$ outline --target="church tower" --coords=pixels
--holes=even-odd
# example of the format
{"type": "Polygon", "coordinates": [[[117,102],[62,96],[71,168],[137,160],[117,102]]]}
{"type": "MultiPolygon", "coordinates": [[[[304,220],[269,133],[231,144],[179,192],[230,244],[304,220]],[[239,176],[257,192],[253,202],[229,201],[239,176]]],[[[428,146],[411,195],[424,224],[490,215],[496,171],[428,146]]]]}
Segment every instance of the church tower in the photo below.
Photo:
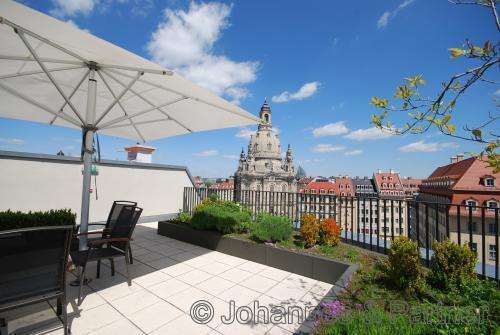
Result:
{"type": "Polygon", "coordinates": [[[288,149],[282,158],[282,150],[278,133],[272,128],[272,111],[266,99],[260,109],[259,116],[261,120],[256,133],[252,134],[249,143],[247,153],[241,152],[238,168],[235,174],[235,190],[238,191],[246,190],[280,192],[297,192],[297,187],[291,147],[288,144],[288,149]]]}

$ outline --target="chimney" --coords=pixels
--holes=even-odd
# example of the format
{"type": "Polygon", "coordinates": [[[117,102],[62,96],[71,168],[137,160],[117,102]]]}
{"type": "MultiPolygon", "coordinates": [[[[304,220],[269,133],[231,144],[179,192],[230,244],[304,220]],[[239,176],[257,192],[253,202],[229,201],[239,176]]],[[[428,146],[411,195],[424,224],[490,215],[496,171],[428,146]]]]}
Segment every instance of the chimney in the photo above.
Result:
{"type": "Polygon", "coordinates": [[[380,174],[381,172],[382,174],[382,170],[380,169],[378,169],[377,172],[378,173],[380,174]]]}
{"type": "Polygon", "coordinates": [[[458,158],[457,156],[453,156],[450,158],[451,164],[456,163],[458,162],[458,158]]]}
{"type": "Polygon", "coordinates": [[[151,163],[152,161],[152,156],[153,152],[157,149],[144,145],[140,145],[138,142],[137,144],[129,147],[126,147],[125,150],[127,154],[127,160],[129,161],[145,163],[151,163]]]}
{"type": "Polygon", "coordinates": [[[456,156],[456,161],[458,162],[462,160],[463,160],[464,156],[463,154],[460,154],[456,156]]]}

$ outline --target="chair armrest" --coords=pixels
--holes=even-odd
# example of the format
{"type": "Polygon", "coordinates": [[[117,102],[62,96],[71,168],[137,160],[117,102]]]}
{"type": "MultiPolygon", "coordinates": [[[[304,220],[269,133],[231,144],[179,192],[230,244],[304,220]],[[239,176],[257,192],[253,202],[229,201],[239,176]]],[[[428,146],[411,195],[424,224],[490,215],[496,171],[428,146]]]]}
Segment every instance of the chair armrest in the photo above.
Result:
{"type": "Polygon", "coordinates": [[[89,231],[91,232],[81,233],[77,233],[76,236],[90,235],[97,234],[101,234],[104,232],[102,231],[89,231]]]}
{"type": "Polygon", "coordinates": [[[101,245],[106,243],[119,242],[129,242],[130,240],[130,239],[126,237],[121,237],[123,238],[107,238],[96,240],[89,241],[88,244],[90,246],[96,246],[101,245]]]}
{"type": "MultiPolygon", "coordinates": [[[[88,223],[87,226],[106,226],[106,223],[88,223]]],[[[79,231],[81,226],[82,225],[76,225],[76,231],[79,231]]]]}

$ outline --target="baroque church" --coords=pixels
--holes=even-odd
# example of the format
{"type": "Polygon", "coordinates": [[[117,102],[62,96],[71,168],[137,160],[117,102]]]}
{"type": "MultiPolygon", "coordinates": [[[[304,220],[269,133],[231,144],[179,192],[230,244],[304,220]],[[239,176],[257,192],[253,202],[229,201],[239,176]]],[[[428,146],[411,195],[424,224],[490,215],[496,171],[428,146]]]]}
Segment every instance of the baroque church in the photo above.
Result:
{"type": "Polygon", "coordinates": [[[251,135],[246,156],[243,149],[240,156],[238,168],[235,174],[235,191],[238,193],[245,190],[280,192],[297,192],[296,172],[293,163],[293,158],[292,151],[289,145],[284,158],[281,155],[281,146],[278,133],[272,127],[272,113],[266,99],[260,110],[260,122],[257,132],[251,135]]]}

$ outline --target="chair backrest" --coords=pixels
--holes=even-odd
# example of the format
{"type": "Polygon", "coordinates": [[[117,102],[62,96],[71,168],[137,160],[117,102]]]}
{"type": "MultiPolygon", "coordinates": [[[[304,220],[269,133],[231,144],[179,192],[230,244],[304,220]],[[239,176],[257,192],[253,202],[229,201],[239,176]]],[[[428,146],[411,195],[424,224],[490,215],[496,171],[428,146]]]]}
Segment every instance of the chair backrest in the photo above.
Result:
{"type": "Polygon", "coordinates": [[[111,228],[118,218],[119,215],[124,206],[137,206],[137,202],[118,200],[120,201],[114,201],[110,211],[108,215],[108,218],[106,222],[106,228],[109,229],[111,228]]]}
{"type": "Polygon", "coordinates": [[[50,226],[46,227],[28,228],[0,232],[0,308],[15,304],[20,300],[31,299],[44,295],[59,294],[65,291],[65,275],[69,248],[73,226],[50,226]]]}
{"type": "Polygon", "coordinates": [[[121,237],[131,237],[140,216],[142,212],[142,208],[135,206],[128,205],[124,205],[117,218],[113,225],[110,228],[108,232],[108,237],[112,238],[121,237]]]}

